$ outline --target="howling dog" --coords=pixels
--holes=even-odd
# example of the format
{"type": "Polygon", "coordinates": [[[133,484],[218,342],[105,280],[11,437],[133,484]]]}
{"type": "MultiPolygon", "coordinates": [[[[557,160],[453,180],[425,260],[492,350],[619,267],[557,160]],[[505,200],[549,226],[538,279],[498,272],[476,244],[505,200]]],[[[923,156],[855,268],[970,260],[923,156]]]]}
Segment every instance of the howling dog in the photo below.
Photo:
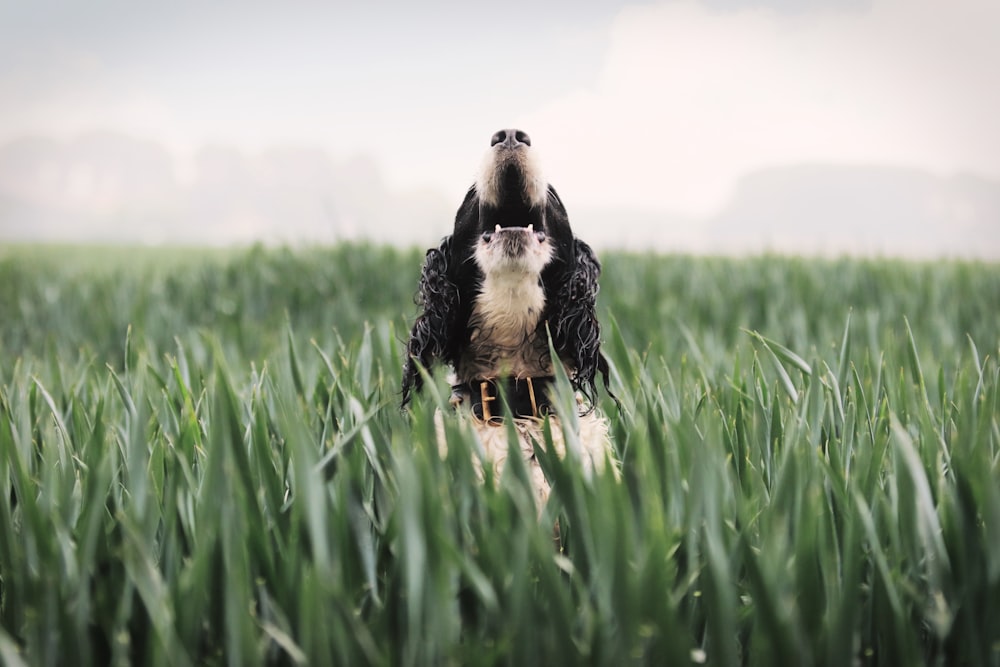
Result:
{"type": "Polygon", "coordinates": [[[561,363],[577,395],[576,441],[580,442],[580,458],[586,468],[599,470],[612,455],[606,419],[595,409],[598,371],[608,389],[608,364],[600,350],[600,326],[595,313],[600,265],[591,247],[573,235],[565,207],[553,187],[542,177],[526,132],[507,128],[494,134],[477,178],[457,211],[453,233],[425,254],[416,300],[421,311],[414,323],[406,346],[402,380],[402,407],[423,387],[421,368],[430,371],[438,360],[453,368],[451,403],[464,418],[471,418],[486,459],[498,474],[511,450],[505,420],[512,420],[517,436],[516,450],[526,461],[539,507],[548,499],[550,487],[535,456],[535,446],[544,447],[543,420],[552,419],[553,444],[559,456],[565,455],[566,439],[550,398],[555,383],[553,363],[561,363]]]}

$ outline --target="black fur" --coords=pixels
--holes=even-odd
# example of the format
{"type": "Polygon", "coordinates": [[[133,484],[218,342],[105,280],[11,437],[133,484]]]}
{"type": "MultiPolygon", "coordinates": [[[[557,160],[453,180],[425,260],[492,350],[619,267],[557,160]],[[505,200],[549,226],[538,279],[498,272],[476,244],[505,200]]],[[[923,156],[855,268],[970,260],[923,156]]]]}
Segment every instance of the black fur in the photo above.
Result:
{"type": "Polygon", "coordinates": [[[406,358],[403,369],[403,406],[408,402],[412,390],[419,391],[424,383],[417,364],[429,370],[437,359],[451,359],[457,334],[456,327],[460,298],[458,287],[449,276],[449,268],[452,240],[450,236],[444,239],[438,248],[432,248],[427,251],[421,274],[416,302],[424,310],[414,323],[406,349],[406,358]]]}
{"type": "Polygon", "coordinates": [[[520,194],[524,192],[523,183],[518,184],[519,173],[504,174],[505,187],[498,206],[482,203],[474,185],[467,193],[456,215],[453,233],[444,239],[439,247],[428,250],[422,270],[416,301],[422,310],[415,321],[407,345],[402,380],[402,406],[406,406],[415,391],[419,391],[423,383],[420,367],[430,371],[439,360],[455,367],[470,338],[469,319],[483,276],[473,256],[476,245],[482,233],[500,227],[534,225],[535,230],[544,230],[554,250],[553,258],[541,273],[546,305],[538,326],[541,339],[547,340],[546,327],[551,335],[554,349],[567,367],[573,385],[593,402],[596,398],[596,375],[600,371],[608,388],[607,363],[600,351],[600,326],[595,313],[600,264],[590,246],[573,235],[566,210],[554,188],[548,187],[544,206],[531,206],[520,194]]]}

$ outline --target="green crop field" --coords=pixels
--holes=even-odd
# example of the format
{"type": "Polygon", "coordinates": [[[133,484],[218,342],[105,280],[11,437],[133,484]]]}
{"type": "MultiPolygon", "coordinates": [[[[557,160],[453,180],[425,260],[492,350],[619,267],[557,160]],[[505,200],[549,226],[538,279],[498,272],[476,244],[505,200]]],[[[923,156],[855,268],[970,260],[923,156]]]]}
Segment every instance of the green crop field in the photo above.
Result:
{"type": "Polygon", "coordinates": [[[1000,267],[991,264],[761,258],[723,259],[605,253],[600,308],[620,414],[605,394],[600,407],[610,419],[622,475],[584,475],[571,450],[565,460],[537,452],[554,490],[539,518],[523,467],[512,460],[500,479],[475,480],[473,435],[457,420],[445,420],[450,454],[440,457],[431,420],[443,393],[443,373],[406,415],[397,409],[401,344],[409,325],[422,253],[361,245],[319,249],[167,250],[20,247],[0,250],[0,663],[8,665],[576,665],[1000,665],[1000,267]]]}

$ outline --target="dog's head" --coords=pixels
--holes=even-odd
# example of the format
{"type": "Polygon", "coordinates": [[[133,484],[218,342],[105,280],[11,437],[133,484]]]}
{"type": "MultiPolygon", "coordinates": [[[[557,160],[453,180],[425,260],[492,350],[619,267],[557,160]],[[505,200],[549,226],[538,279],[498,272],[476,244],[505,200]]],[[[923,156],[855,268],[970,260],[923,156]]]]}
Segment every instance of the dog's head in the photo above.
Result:
{"type": "Polygon", "coordinates": [[[407,345],[402,387],[404,405],[412,392],[421,388],[420,366],[429,370],[438,359],[454,365],[470,341],[470,317],[485,276],[536,275],[544,291],[544,311],[538,325],[543,341],[550,333],[553,346],[566,367],[575,386],[593,398],[596,372],[602,371],[607,386],[607,364],[599,350],[600,329],[595,314],[600,266],[591,248],[573,235],[565,207],[553,187],[542,176],[529,136],[518,129],[502,129],[493,135],[476,180],[457,211],[453,233],[427,252],[416,301],[423,309],[414,324],[407,345]]]}
{"type": "MultiPolygon", "coordinates": [[[[529,136],[521,130],[505,129],[497,132],[492,136],[475,182],[468,192],[456,216],[453,238],[453,248],[460,267],[474,259],[477,245],[485,234],[495,233],[496,228],[531,228],[536,232],[544,234],[553,252],[547,271],[546,281],[553,278],[560,265],[565,269],[572,258],[573,237],[566,211],[559,197],[543,176],[529,136]]],[[[474,282],[477,277],[473,272],[456,271],[453,278],[474,282]]]]}

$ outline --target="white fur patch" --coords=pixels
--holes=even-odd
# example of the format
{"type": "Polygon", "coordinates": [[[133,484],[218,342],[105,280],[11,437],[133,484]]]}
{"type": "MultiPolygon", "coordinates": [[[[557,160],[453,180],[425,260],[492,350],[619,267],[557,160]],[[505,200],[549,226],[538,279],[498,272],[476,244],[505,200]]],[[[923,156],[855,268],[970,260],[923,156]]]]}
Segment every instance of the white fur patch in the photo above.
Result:
{"type": "MultiPolygon", "coordinates": [[[[581,448],[577,454],[586,475],[603,471],[610,461],[612,472],[618,477],[618,469],[615,463],[606,419],[595,410],[579,417],[578,440],[581,448]]],[[[545,439],[541,421],[534,419],[514,419],[518,439],[516,446],[527,467],[539,512],[548,500],[551,488],[534,453],[534,442],[545,448],[545,439]]],[[[472,418],[467,411],[460,411],[460,415],[470,420],[483,451],[485,463],[492,466],[495,479],[499,480],[507,459],[511,454],[512,449],[506,426],[491,424],[472,418]]],[[[556,417],[550,417],[552,424],[552,436],[554,449],[561,459],[565,457],[567,444],[560,420],[556,417]]],[[[448,448],[444,430],[443,415],[439,410],[435,415],[439,453],[443,457],[447,454],[448,448]]],[[[474,465],[481,480],[483,475],[483,462],[474,456],[474,465]]]]}
{"type": "Polygon", "coordinates": [[[478,316],[476,322],[481,326],[481,330],[489,333],[490,343],[503,346],[516,345],[524,341],[526,334],[534,330],[537,325],[545,303],[543,287],[538,283],[537,275],[527,274],[486,275],[474,307],[474,313],[478,316]]]}
{"type": "Polygon", "coordinates": [[[539,240],[532,228],[501,228],[492,233],[489,241],[480,240],[475,251],[475,259],[485,276],[473,307],[473,333],[470,342],[473,348],[486,347],[497,351],[494,368],[479,368],[477,375],[484,377],[494,377],[505,374],[518,376],[550,374],[551,369],[538,368],[538,354],[531,342],[545,305],[544,290],[540,282],[541,272],[551,259],[553,251],[547,240],[539,240]]]}
{"type": "Polygon", "coordinates": [[[512,164],[516,164],[523,175],[525,186],[525,199],[532,206],[542,206],[546,202],[548,185],[543,176],[533,149],[524,143],[512,148],[500,143],[488,149],[484,157],[476,183],[476,190],[482,202],[494,206],[499,206],[501,181],[505,168],[512,164]]]}

